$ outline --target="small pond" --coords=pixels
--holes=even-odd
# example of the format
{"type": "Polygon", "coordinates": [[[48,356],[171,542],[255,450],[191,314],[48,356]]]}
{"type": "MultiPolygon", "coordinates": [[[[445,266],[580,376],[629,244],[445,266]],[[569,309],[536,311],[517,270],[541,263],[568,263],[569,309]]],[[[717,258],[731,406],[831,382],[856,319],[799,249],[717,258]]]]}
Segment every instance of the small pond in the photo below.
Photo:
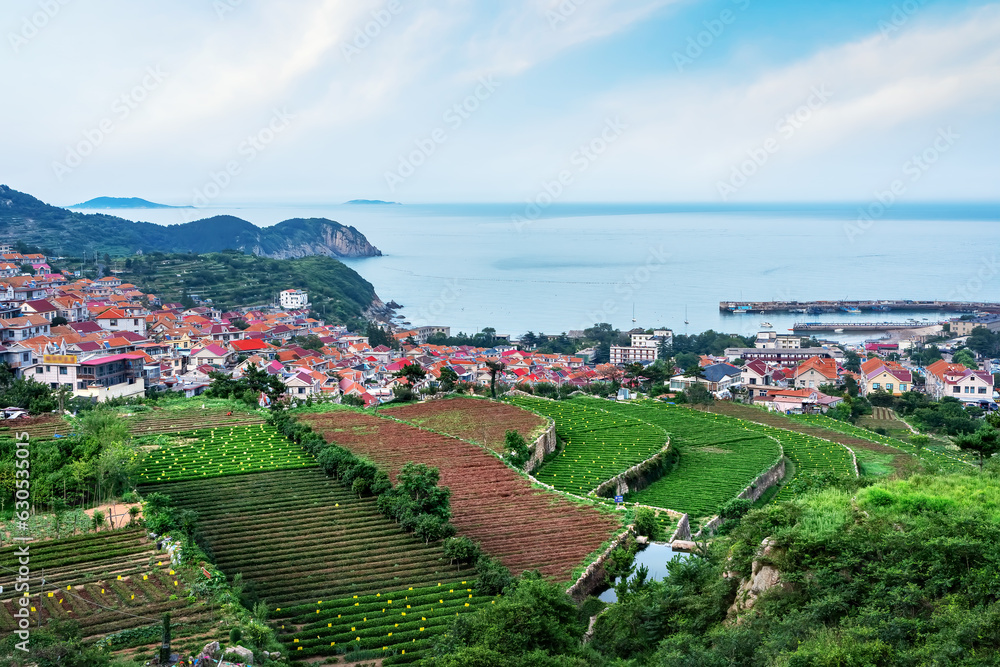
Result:
{"type": "MultiPolygon", "coordinates": [[[[649,571],[648,580],[660,580],[667,575],[666,563],[676,556],[685,559],[693,555],[686,552],[674,551],[667,543],[651,543],[636,554],[635,561],[636,569],[645,564],[649,571]]],[[[618,600],[614,588],[610,588],[598,595],[599,599],[607,603],[613,603],[618,600]]]]}

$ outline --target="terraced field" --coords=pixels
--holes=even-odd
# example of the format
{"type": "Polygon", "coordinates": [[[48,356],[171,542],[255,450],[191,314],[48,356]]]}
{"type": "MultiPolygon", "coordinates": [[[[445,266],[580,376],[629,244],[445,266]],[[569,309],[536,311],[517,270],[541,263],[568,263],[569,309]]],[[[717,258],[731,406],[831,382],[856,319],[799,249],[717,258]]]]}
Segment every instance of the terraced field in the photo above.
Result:
{"type": "Polygon", "coordinates": [[[955,472],[968,470],[970,466],[975,464],[975,459],[960,451],[950,451],[938,446],[925,447],[920,451],[912,444],[898,439],[886,436],[821,415],[801,415],[793,418],[794,421],[836,432],[863,442],[873,443],[896,450],[935,464],[948,472],[955,472]]]}
{"type": "Polygon", "coordinates": [[[667,434],[662,428],[620,412],[610,412],[596,407],[595,403],[575,400],[555,401],[519,396],[511,399],[514,404],[525,407],[555,420],[557,434],[564,444],[564,448],[555,459],[545,463],[534,475],[538,480],[561,490],[580,495],[585,495],[607,480],[658,453],[667,442],[667,434]]]}
{"type": "Polygon", "coordinates": [[[127,418],[133,436],[140,436],[182,432],[213,427],[244,425],[243,426],[263,424],[264,420],[260,416],[236,412],[231,415],[226,414],[231,411],[224,408],[210,408],[186,407],[178,408],[174,407],[138,412],[127,418]]]}
{"type": "MultiPolygon", "coordinates": [[[[404,532],[377,510],[374,498],[359,499],[335,480],[326,477],[319,469],[311,468],[205,480],[183,481],[141,488],[143,493],[158,491],[168,494],[177,507],[199,512],[199,528],[218,567],[230,576],[242,572],[249,592],[269,603],[273,617],[283,622],[281,639],[289,650],[306,656],[334,654],[351,631],[360,638],[359,647],[366,649],[386,647],[387,655],[407,649],[406,657],[399,653],[396,660],[417,659],[432,635],[443,630],[443,625],[428,625],[420,647],[406,633],[383,638],[374,622],[364,626],[365,632],[347,629],[358,626],[357,619],[341,609],[368,596],[380,599],[391,591],[423,590],[441,584],[451,589],[463,579],[470,588],[474,571],[460,571],[443,558],[440,544],[427,544],[404,532]],[[333,618],[326,610],[339,609],[340,618],[333,618]],[[400,648],[405,641],[414,646],[400,648]],[[311,621],[305,626],[304,615],[311,621]]],[[[446,608],[452,612],[454,595],[448,597],[446,608]]],[[[463,604],[453,611],[465,612],[474,609],[463,604]]]]}
{"type": "MultiPolygon", "coordinates": [[[[718,413],[734,416],[758,423],[786,430],[790,430],[839,443],[858,452],[859,461],[864,461],[866,452],[878,455],[889,455],[888,463],[894,471],[902,473],[918,468],[917,450],[913,445],[899,440],[879,435],[821,415],[806,415],[790,417],[745,405],[728,402],[716,402],[711,409],[718,413]]],[[[934,462],[946,471],[964,471],[961,454],[937,451],[933,448],[925,448],[920,454],[920,459],[934,462]]]]}
{"type": "MultiPolygon", "coordinates": [[[[735,497],[761,474],[778,462],[782,455],[782,446],[758,427],[736,420],[651,401],[639,403],[624,403],[604,402],[607,410],[655,424],[670,434],[671,444],[679,453],[679,460],[667,474],[644,489],[627,495],[626,500],[687,513],[693,518],[702,518],[714,515],[722,504],[735,497]]],[[[595,399],[573,399],[591,402],[595,399]]]]}
{"type": "Polygon", "coordinates": [[[406,462],[423,463],[440,469],[440,484],[451,489],[452,522],[459,533],[481,543],[483,550],[497,557],[517,575],[524,570],[538,569],[546,576],[561,581],[569,580],[572,572],[618,530],[619,518],[596,509],[572,503],[553,494],[533,488],[528,481],[495,457],[477,446],[458,439],[418,429],[409,425],[350,410],[337,410],[329,412],[305,414],[300,417],[328,440],[374,461],[394,476],[406,462]]]}
{"type": "Polygon", "coordinates": [[[429,401],[385,409],[381,413],[412,423],[419,427],[451,435],[470,442],[483,445],[495,452],[502,453],[505,449],[505,435],[507,430],[515,430],[531,443],[530,438],[545,428],[547,422],[533,413],[506,403],[470,398],[454,398],[443,400],[429,401]]]}
{"type": "Polygon", "coordinates": [[[385,655],[384,664],[397,664],[419,660],[460,613],[468,613],[495,602],[493,598],[476,593],[472,579],[455,581],[341,598],[332,600],[319,600],[277,612],[281,625],[280,640],[292,650],[291,657],[297,659],[334,655],[354,650],[369,651],[385,655]]]}
{"type": "Polygon", "coordinates": [[[14,438],[15,433],[26,432],[30,434],[32,440],[53,438],[55,434],[68,435],[71,431],[71,425],[63,418],[52,414],[45,414],[40,416],[9,421],[4,421],[0,427],[0,438],[14,438]]]}
{"type": "Polygon", "coordinates": [[[140,480],[147,483],[218,477],[273,470],[301,468],[315,466],[315,460],[299,446],[290,441],[272,427],[264,424],[200,429],[182,433],[182,442],[155,449],[149,453],[140,472],[140,480]]]}
{"type": "MultiPolygon", "coordinates": [[[[111,643],[111,648],[123,655],[141,654],[146,659],[159,644],[160,616],[165,612],[171,612],[175,646],[186,652],[198,650],[207,643],[223,636],[213,623],[218,614],[206,601],[189,602],[183,593],[188,582],[173,570],[166,555],[158,551],[140,529],[96,533],[57,540],[30,543],[32,626],[40,616],[43,623],[52,620],[73,620],[78,624],[85,639],[92,641],[121,632],[127,636],[111,643]],[[179,592],[179,599],[171,600],[170,596],[179,592]]],[[[18,561],[14,547],[0,547],[0,633],[11,632],[16,626],[12,613],[16,610],[14,580],[18,561]]]]}

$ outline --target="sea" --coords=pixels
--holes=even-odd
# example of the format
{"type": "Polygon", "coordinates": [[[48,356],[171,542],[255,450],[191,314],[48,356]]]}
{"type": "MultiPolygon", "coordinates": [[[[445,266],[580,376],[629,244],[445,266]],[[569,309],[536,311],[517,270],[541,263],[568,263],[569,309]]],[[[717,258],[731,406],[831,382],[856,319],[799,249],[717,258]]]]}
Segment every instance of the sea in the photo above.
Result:
{"type": "Polygon", "coordinates": [[[740,300],[935,299],[1000,302],[1000,203],[898,203],[888,209],[876,202],[857,204],[714,205],[710,204],[554,204],[542,210],[522,204],[323,205],[251,204],[199,209],[135,209],[100,212],[167,225],[215,215],[235,215],[263,227],[294,217],[325,217],[359,229],[384,255],[343,260],[373,285],[380,298],[400,304],[399,323],[451,326],[452,332],[474,333],[490,326],[502,334],[571,332],[605,321],[620,329],[666,327],[679,334],[713,330],[750,335],[766,327],[783,333],[800,321],[936,321],[953,313],[904,312],[804,314],[780,313],[734,315],[720,310],[719,301],[740,300]]]}

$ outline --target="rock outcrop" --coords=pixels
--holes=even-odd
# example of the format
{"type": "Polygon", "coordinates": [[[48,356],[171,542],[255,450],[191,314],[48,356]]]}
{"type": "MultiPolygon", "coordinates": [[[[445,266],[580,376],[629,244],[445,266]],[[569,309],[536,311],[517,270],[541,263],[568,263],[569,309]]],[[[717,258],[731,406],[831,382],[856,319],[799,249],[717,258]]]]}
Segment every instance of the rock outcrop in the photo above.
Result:
{"type": "Polygon", "coordinates": [[[765,539],[762,543],[760,552],[753,562],[751,576],[741,581],[734,603],[728,610],[730,616],[737,616],[753,608],[762,594],[777,586],[788,586],[782,583],[780,571],[766,560],[774,556],[774,545],[769,539],[765,539]]]}

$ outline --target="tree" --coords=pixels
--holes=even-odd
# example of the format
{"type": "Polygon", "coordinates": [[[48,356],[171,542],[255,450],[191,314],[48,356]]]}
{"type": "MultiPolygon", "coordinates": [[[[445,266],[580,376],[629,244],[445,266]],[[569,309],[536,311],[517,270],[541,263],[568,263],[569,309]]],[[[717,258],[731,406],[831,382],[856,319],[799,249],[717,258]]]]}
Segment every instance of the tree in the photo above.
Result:
{"type": "Polygon", "coordinates": [[[404,378],[409,386],[412,387],[426,377],[426,372],[417,362],[410,362],[397,371],[393,373],[393,377],[400,378],[404,378]]]}
{"type": "Polygon", "coordinates": [[[625,378],[630,379],[629,386],[636,387],[638,383],[638,379],[643,373],[645,369],[641,363],[634,362],[626,365],[624,369],[625,378]]]}
{"type": "Polygon", "coordinates": [[[20,273],[24,274],[33,275],[34,273],[34,267],[30,263],[26,263],[19,266],[20,273]]]}
{"type": "Polygon", "coordinates": [[[164,613],[162,619],[162,641],[159,653],[159,663],[162,665],[169,665],[171,653],[171,617],[169,613],[164,613]]]}
{"type": "Polygon", "coordinates": [[[684,375],[688,377],[701,379],[705,379],[704,368],[699,364],[694,364],[685,368],[684,375]]]}
{"type": "Polygon", "coordinates": [[[690,403],[697,406],[706,406],[711,405],[715,400],[704,384],[697,382],[689,387],[685,392],[685,396],[690,403]]]}
{"type": "Polygon", "coordinates": [[[531,456],[531,452],[525,440],[521,434],[515,430],[507,430],[505,433],[505,446],[506,456],[512,465],[520,469],[527,463],[531,456]]]}
{"type": "Polygon", "coordinates": [[[480,557],[480,547],[468,537],[462,536],[448,538],[444,541],[443,548],[445,558],[448,558],[450,562],[458,565],[460,570],[462,564],[473,563],[480,557]]]}
{"type": "Polygon", "coordinates": [[[51,326],[60,326],[68,324],[68,320],[62,316],[55,316],[51,321],[51,326]]]}
{"type": "Polygon", "coordinates": [[[611,382],[613,388],[616,390],[621,380],[624,376],[624,372],[619,366],[608,363],[606,364],[600,364],[595,367],[595,370],[597,377],[605,381],[611,382]]]}
{"type": "Polygon", "coordinates": [[[849,371],[856,373],[860,373],[861,367],[861,360],[859,355],[855,352],[851,350],[847,350],[844,354],[845,361],[844,364],[844,368],[849,371]]]}
{"type": "Polygon", "coordinates": [[[446,366],[441,369],[439,376],[439,380],[441,385],[441,389],[446,392],[450,392],[454,390],[455,386],[459,380],[459,375],[450,367],[446,366]]]}
{"type": "Polygon", "coordinates": [[[975,359],[973,352],[967,348],[963,348],[955,353],[952,358],[952,363],[961,364],[967,368],[974,370],[978,370],[978,365],[975,359]]]}
{"type": "Polygon", "coordinates": [[[914,434],[909,437],[909,441],[913,444],[916,449],[919,456],[923,449],[929,442],[930,439],[929,436],[922,434],[914,434]]]}
{"type": "Polygon", "coordinates": [[[980,469],[982,470],[985,458],[989,458],[1000,451],[1000,431],[987,423],[982,426],[974,433],[960,436],[955,440],[955,444],[964,451],[968,451],[978,454],[980,469]]]}
{"type": "Polygon", "coordinates": [[[502,373],[506,366],[502,361],[487,361],[486,366],[490,374],[490,385],[491,395],[494,400],[497,396],[496,387],[496,381],[498,373],[502,373]]]}

